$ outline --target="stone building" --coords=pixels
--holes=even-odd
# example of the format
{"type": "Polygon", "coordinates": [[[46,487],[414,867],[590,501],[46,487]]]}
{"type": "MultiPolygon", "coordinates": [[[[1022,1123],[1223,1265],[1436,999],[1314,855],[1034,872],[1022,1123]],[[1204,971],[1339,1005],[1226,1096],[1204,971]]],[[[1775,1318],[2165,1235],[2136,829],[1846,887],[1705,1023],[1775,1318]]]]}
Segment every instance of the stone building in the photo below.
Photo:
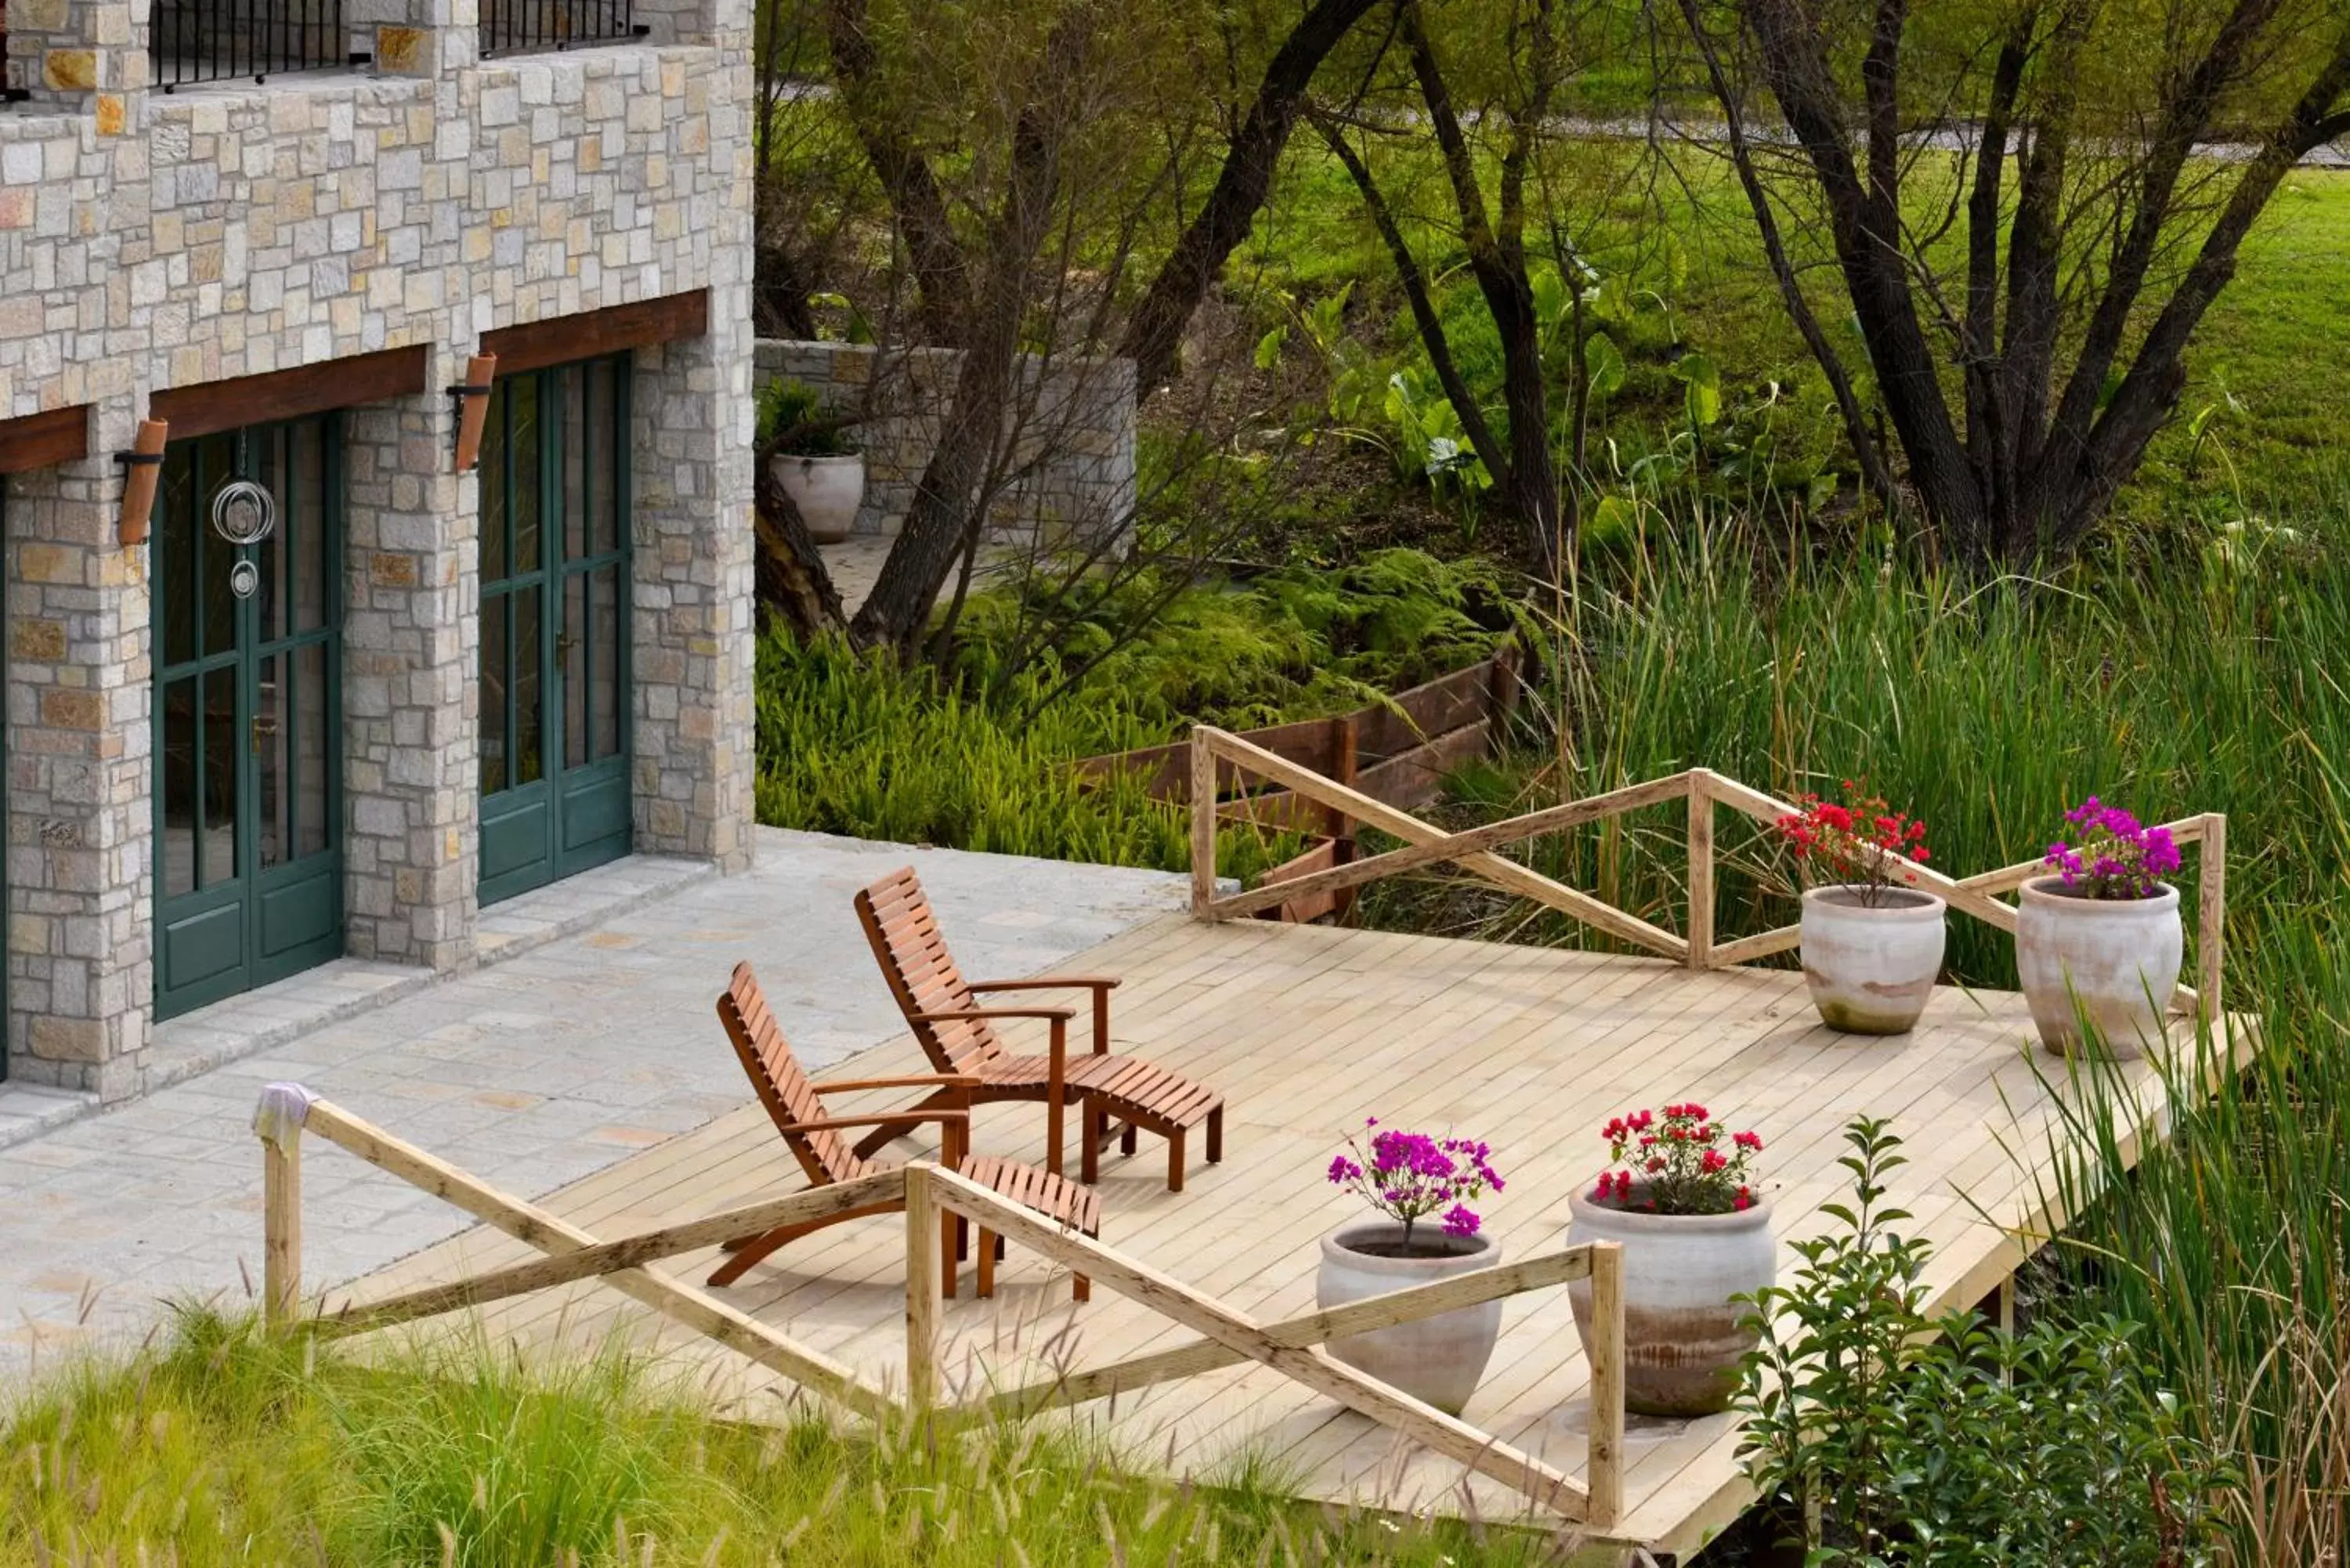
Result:
{"type": "Polygon", "coordinates": [[[472,962],[482,906],[636,850],[743,865],[751,846],[750,101],[748,0],[4,0],[8,101],[0,105],[0,514],[5,531],[6,1072],[109,1097],[137,1092],[156,1023],[345,954],[445,971],[472,962]],[[460,471],[461,421],[479,415],[478,462],[460,471]],[[150,480],[155,495],[143,535],[131,497],[150,480]],[[468,381],[481,354],[496,356],[494,379],[468,381]]]}

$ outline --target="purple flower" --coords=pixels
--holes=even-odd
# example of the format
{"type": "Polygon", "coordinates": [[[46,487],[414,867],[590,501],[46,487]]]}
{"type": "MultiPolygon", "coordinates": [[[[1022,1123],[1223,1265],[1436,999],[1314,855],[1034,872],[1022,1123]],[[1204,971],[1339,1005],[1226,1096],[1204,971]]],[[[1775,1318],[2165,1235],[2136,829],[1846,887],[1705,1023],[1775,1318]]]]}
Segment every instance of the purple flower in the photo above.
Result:
{"type": "Polygon", "coordinates": [[[1480,1217],[1462,1205],[1456,1203],[1442,1217],[1443,1228],[1449,1234],[1464,1237],[1473,1236],[1478,1233],[1481,1224],[1480,1217]]]}
{"type": "Polygon", "coordinates": [[[1328,1179],[1335,1184],[1344,1184],[1359,1179],[1362,1174],[1361,1168],[1342,1154],[1334,1158],[1328,1172],[1328,1179]]]}
{"type": "Polygon", "coordinates": [[[2167,829],[2145,826],[2134,814],[2093,796],[2065,815],[2065,820],[2080,829],[2077,846],[2060,841],[2051,844],[2043,863],[2061,873],[2066,886],[2095,898],[2141,898],[2153,896],[2162,877],[2179,868],[2178,847],[2167,829]]]}

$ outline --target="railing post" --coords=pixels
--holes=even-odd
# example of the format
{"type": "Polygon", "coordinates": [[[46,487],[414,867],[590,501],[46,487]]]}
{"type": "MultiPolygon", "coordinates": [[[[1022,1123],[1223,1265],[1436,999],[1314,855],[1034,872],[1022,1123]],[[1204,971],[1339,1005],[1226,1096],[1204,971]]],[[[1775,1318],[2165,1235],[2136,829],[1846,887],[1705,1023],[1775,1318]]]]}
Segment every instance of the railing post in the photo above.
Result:
{"type": "Polygon", "coordinates": [[[1700,971],[1712,967],[1714,909],[1714,798],[1710,786],[1711,772],[1701,767],[1690,770],[1688,805],[1688,966],[1700,971]]]}
{"type": "Polygon", "coordinates": [[[283,1332],[298,1319],[301,1291],[301,1214],[300,1140],[313,1096],[297,1083],[272,1083],[263,1087],[252,1125],[264,1147],[264,1318],[268,1329],[283,1332]]]}
{"type": "Polygon", "coordinates": [[[2211,813],[2205,815],[2199,853],[2198,953],[2200,971],[2199,1003],[2202,1021],[2216,1035],[2224,1033],[2225,1017],[2221,990],[2223,968],[2227,817],[2222,814],[2211,813]]]}
{"type": "Polygon", "coordinates": [[[1617,1241],[1592,1243],[1591,1300],[1592,1322],[1589,1386],[1589,1416],[1586,1470],[1590,1524],[1612,1523],[1622,1509],[1625,1420],[1625,1329],[1622,1245],[1617,1241]]]}
{"type": "MultiPolygon", "coordinates": [[[[937,1204],[933,1189],[933,1163],[915,1160],[905,1168],[907,1393],[910,1407],[917,1416],[936,1407],[938,1388],[937,1360],[940,1326],[941,1260],[951,1251],[952,1239],[946,1228],[951,1221],[937,1204]]],[[[980,1245],[990,1244],[983,1234],[980,1245]]]]}
{"type": "Polygon", "coordinates": [[[1195,725],[1191,737],[1191,873],[1192,911],[1196,919],[1213,920],[1211,908],[1215,896],[1216,856],[1217,771],[1215,756],[1210,745],[1208,726],[1195,725]]]}
{"type": "MultiPolygon", "coordinates": [[[[1337,782],[1350,788],[1356,785],[1358,772],[1359,724],[1360,712],[1357,710],[1334,720],[1335,776],[1337,782]]],[[[1351,864],[1356,857],[1360,832],[1352,818],[1336,806],[1328,806],[1328,827],[1334,844],[1333,865],[1351,864]]],[[[1358,888],[1341,889],[1334,899],[1334,917],[1342,924],[1349,918],[1359,892],[1358,888]]]]}

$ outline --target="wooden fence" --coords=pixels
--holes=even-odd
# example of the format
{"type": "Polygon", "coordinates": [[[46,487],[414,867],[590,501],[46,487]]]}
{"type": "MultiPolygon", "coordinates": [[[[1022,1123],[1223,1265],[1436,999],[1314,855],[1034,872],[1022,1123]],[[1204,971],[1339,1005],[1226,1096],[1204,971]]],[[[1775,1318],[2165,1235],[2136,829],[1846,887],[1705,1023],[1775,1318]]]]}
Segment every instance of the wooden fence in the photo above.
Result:
{"type": "MultiPolygon", "coordinates": [[[[1238,738],[1389,805],[1409,810],[1435,797],[1447,773],[1465,762],[1491,754],[1519,700],[1521,655],[1513,644],[1492,658],[1348,713],[1243,732],[1238,738]]],[[[1349,815],[1280,790],[1245,794],[1246,780],[1234,769],[1218,774],[1218,798],[1263,828],[1303,833],[1310,842],[1303,852],[1263,874],[1263,885],[1291,882],[1350,862],[1356,854],[1357,820],[1349,815]]],[[[1157,800],[1187,805],[1195,800],[1190,742],[1087,758],[1075,765],[1084,778],[1138,774],[1147,793],[1157,800]]],[[[1253,911],[1262,918],[1300,922],[1347,911],[1354,895],[1346,889],[1274,901],[1253,911]]]]}
{"type": "MultiPolygon", "coordinates": [[[[1445,862],[1624,941],[1701,970],[1737,964],[1798,947],[1801,929],[1794,924],[1722,942],[1714,932],[1715,811],[1723,806],[1769,825],[1798,808],[1716,772],[1699,767],[1452,834],[1241,736],[1201,725],[1191,739],[1192,913],[1210,921],[1249,916],[1290,901],[1333,897],[1386,877],[1445,862]],[[1688,863],[1684,930],[1672,932],[1495,853],[1508,846],[1671,801],[1686,802],[1688,863]],[[1404,841],[1399,848],[1218,898],[1214,875],[1216,835],[1221,818],[1256,820],[1255,802],[1267,798],[1317,806],[1404,841]],[[1274,787],[1265,794],[1246,794],[1252,777],[1274,787]]],[[[2200,859],[2196,951],[2199,985],[2178,987],[2172,1007],[2220,1027],[2224,929],[2226,817],[2208,812],[2162,825],[2181,846],[2196,846],[2200,859]]],[[[1997,897],[2047,871],[2038,858],[1959,879],[1898,856],[1892,857],[1914,886],[1943,898],[1952,909],[2013,935],[2017,908],[1997,897]]]]}
{"type": "Polygon", "coordinates": [[[487,1183],[292,1083],[265,1087],[254,1120],[264,1151],[265,1314],[273,1329],[333,1337],[359,1334],[593,1278],[695,1332],[875,1421],[950,1408],[983,1417],[1014,1419],[1252,1361],[1265,1366],[1435,1452],[1503,1483],[1569,1521],[1605,1526],[1621,1511],[1624,1427],[1622,1257],[1616,1242],[1579,1245],[1270,1324],[1009,1200],[934,1162],[919,1160],[861,1178],[605,1241],[487,1183]],[[1581,1481],[1330,1356],[1326,1342],[1587,1277],[1595,1312],[1586,1474],[1581,1481]],[[954,1217],[1004,1238],[1123,1295],[1199,1336],[1178,1346],[949,1404],[942,1378],[941,1270],[954,1217]],[[733,1239],[858,1208],[904,1205],[907,1347],[903,1394],[651,1265],[733,1239]],[[304,1135],[315,1135],[546,1254],[541,1258],[328,1313],[320,1300],[306,1308],[301,1279],[301,1152],[304,1135]]]}

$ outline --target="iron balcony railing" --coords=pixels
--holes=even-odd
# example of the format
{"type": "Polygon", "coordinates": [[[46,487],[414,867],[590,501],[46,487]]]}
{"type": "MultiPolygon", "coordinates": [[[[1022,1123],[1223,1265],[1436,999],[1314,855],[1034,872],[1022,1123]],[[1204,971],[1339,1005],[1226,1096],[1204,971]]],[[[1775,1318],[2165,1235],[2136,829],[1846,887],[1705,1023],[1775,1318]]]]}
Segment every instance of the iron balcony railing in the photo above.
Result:
{"type": "Polygon", "coordinates": [[[649,26],[634,22],[631,0],[481,0],[479,46],[482,56],[536,52],[629,41],[647,36],[649,26]]]}
{"type": "Polygon", "coordinates": [[[369,52],[353,50],[340,0],[156,0],[151,14],[150,46],[158,83],[166,93],[180,86],[248,78],[260,83],[276,74],[349,67],[372,58],[369,52]]]}

